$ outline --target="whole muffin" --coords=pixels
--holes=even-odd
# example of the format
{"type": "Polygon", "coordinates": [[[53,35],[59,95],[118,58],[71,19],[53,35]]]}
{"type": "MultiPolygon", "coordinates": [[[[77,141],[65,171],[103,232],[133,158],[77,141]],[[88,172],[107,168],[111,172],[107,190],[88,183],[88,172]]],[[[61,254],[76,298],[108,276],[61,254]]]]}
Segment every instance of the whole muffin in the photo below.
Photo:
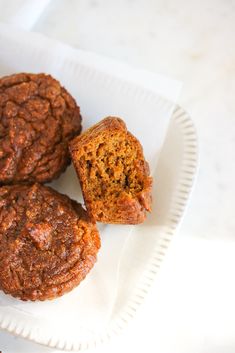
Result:
{"type": "Polygon", "coordinates": [[[24,300],[38,300],[53,299],[71,290],[83,280],[96,261],[97,252],[100,247],[100,240],[96,225],[91,222],[85,210],[76,202],[48,187],[38,184],[29,185],[19,184],[17,185],[4,186],[0,188],[0,289],[6,293],[24,300]]]}
{"type": "Polygon", "coordinates": [[[80,110],[72,96],[61,86],[59,82],[49,75],[43,74],[36,74],[20,73],[13,75],[4,77],[0,79],[0,185],[17,183],[22,182],[48,182],[58,177],[66,168],[70,161],[68,149],[68,143],[74,136],[79,134],[81,130],[81,121],[80,110]]]}

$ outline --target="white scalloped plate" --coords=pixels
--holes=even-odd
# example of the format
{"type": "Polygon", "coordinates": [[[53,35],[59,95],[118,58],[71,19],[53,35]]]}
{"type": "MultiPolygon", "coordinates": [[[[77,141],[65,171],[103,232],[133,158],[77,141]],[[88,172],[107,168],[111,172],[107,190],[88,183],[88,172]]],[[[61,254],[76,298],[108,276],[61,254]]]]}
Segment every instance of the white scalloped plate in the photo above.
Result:
{"type": "Polygon", "coordinates": [[[150,287],[156,276],[175,232],[181,221],[187,206],[197,170],[198,154],[197,139],[194,125],[185,111],[177,106],[172,117],[154,177],[157,181],[153,196],[155,201],[152,215],[143,225],[136,227],[126,245],[126,251],[119,266],[125,268],[125,261],[128,257],[128,252],[133,254],[136,246],[139,250],[143,241],[142,252],[137,259],[133,259],[133,267],[138,266],[138,260],[141,264],[137,276],[135,271],[131,272],[119,271],[123,274],[119,277],[119,284],[112,317],[105,330],[91,333],[89,340],[82,340],[77,336],[70,337],[62,336],[50,325],[38,318],[11,307],[1,307],[0,318],[0,327],[14,334],[44,345],[60,349],[78,351],[93,347],[105,341],[125,328],[146,296],[150,287]],[[125,283],[125,290],[123,291],[123,283],[125,283]],[[143,233],[145,237],[137,235],[143,233]],[[157,220],[154,218],[157,213],[157,220]]]}
{"type": "MultiPolygon", "coordinates": [[[[142,142],[147,159],[153,172],[157,162],[153,194],[153,211],[144,224],[134,227],[132,232],[128,236],[122,251],[118,252],[113,240],[124,239],[126,234],[127,226],[107,226],[109,237],[105,238],[103,232],[101,232],[103,246],[99,254],[99,260],[91,273],[85,281],[70,293],[52,302],[36,303],[22,303],[0,292],[0,328],[27,339],[51,347],[76,351],[93,347],[121,331],[131,319],[146,295],[151,284],[156,276],[171,240],[181,220],[187,205],[195,176],[197,164],[197,140],[194,125],[186,113],[179,107],[175,110],[169,126],[163,149],[158,157],[164,138],[169,118],[175,104],[160,97],[148,84],[148,80],[142,85],[135,78],[139,74],[122,66],[118,71],[112,62],[103,61],[97,56],[75,50],[38,34],[8,31],[6,26],[0,25],[1,54],[0,59],[0,75],[20,71],[49,72],[59,79],[72,93],[82,107],[83,123],[85,128],[105,116],[112,114],[124,117],[128,127],[142,142]],[[88,283],[106,292],[114,285],[116,290],[111,292],[111,311],[101,326],[100,316],[94,314],[94,309],[102,307],[96,303],[88,316],[89,301],[81,293],[88,283]],[[118,261],[114,273],[109,269],[114,253],[118,261]],[[108,255],[107,266],[101,267],[105,248],[108,255]],[[91,322],[94,317],[98,317],[96,328],[92,328],[91,322]],[[102,288],[109,270],[107,288],[102,288]],[[117,280],[110,282],[119,271],[117,280]],[[82,302],[85,307],[82,315],[82,302]],[[94,273],[99,274],[95,278],[94,273]]],[[[66,172],[53,186],[75,198],[79,198],[77,178],[72,179],[72,166],[66,172]]],[[[103,310],[107,306],[105,297],[103,310]]]]}

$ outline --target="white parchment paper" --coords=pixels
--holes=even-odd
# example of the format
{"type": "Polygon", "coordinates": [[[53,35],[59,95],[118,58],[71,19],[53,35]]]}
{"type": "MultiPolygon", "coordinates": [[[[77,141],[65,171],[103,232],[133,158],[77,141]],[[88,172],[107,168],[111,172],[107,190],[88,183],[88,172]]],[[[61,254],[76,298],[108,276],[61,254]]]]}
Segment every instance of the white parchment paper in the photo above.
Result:
{"type": "MultiPolygon", "coordinates": [[[[176,99],[181,87],[180,83],[155,75],[154,80],[149,73],[145,75],[143,71],[134,70],[127,66],[96,55],[75,49],[36,33],[32,33],[20,30],[15,26],[0,24],[0,76],[17,72],[44,72],[52,74],[67,88],[76,99],[80,107],[83,118],[83,129],[85,129],[108,115],[119,116],[124,119],[129,130],[139,139],[143,146],[146,158],[149,162],[151,170],[155,170],[161,148],[176,99]],[[149,98],[149,104],[142,105],[143,100],[146,100],[146,94],[149,98]],[[173,102],[160,98],[161,92],[164,97],[171,98],[173,102]]],[[[80,327],[93,331],[104,327],[109,320],[116,293],[120,261],[123,248],[133,228],[132,226],[123,226],[99,225],[102,241],[102,248],[99,254],[97,264],[83,283],[69,294],[52,301],[36,303],[25,303],[0,293],[0,306],[9,306],[35,317],[42,317],[55,326],[61,327],[61,322],[69,318],[76,322],[76,330],[80,327]]],[[[82,202],[81,190],[72,165],[60,179],[52,183],[53,187],[75,199],[82,202]]]]}

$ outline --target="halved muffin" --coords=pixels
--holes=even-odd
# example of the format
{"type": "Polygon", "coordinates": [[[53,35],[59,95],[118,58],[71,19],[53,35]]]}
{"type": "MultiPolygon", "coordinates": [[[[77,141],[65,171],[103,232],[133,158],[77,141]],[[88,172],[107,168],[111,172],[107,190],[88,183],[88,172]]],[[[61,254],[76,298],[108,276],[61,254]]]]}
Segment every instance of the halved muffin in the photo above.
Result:
{"type": "Polygon", "coordinates": [[[146,211],[151,211],[151,197],[152,179],[149,175],[149,167],[147,162],[145,161],[141,144],[127,129],[123,120],[116,117],[107,117],[100,122],[72,140],[70,144],[70,150],[72,158],[78,177],[80,181],[85,202],[88,212],[93,219],[100,222],[107,223],[135,224],[142,223],[146,217],[146,211]]]}

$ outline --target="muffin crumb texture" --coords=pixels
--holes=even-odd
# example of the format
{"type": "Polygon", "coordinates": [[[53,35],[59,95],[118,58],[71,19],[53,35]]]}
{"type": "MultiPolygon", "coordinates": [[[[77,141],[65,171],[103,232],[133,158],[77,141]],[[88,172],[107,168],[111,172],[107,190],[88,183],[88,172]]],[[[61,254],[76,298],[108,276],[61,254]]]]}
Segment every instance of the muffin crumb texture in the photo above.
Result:
{"type": "Polygon", "coordinates": [[[138,140],[128,132],[124,123],[120,118],[108,117],[73,140],[70,145],[73,162],[80,180],[86,205],[89,212],[96,221],[107,223],[113,223],[134,224],[143,222],[146,217],[146,211],[151,211],[151,191],[152,179],[149,175],[149,168],[147,163],[144,158],[142,148],[138,140]]]}

